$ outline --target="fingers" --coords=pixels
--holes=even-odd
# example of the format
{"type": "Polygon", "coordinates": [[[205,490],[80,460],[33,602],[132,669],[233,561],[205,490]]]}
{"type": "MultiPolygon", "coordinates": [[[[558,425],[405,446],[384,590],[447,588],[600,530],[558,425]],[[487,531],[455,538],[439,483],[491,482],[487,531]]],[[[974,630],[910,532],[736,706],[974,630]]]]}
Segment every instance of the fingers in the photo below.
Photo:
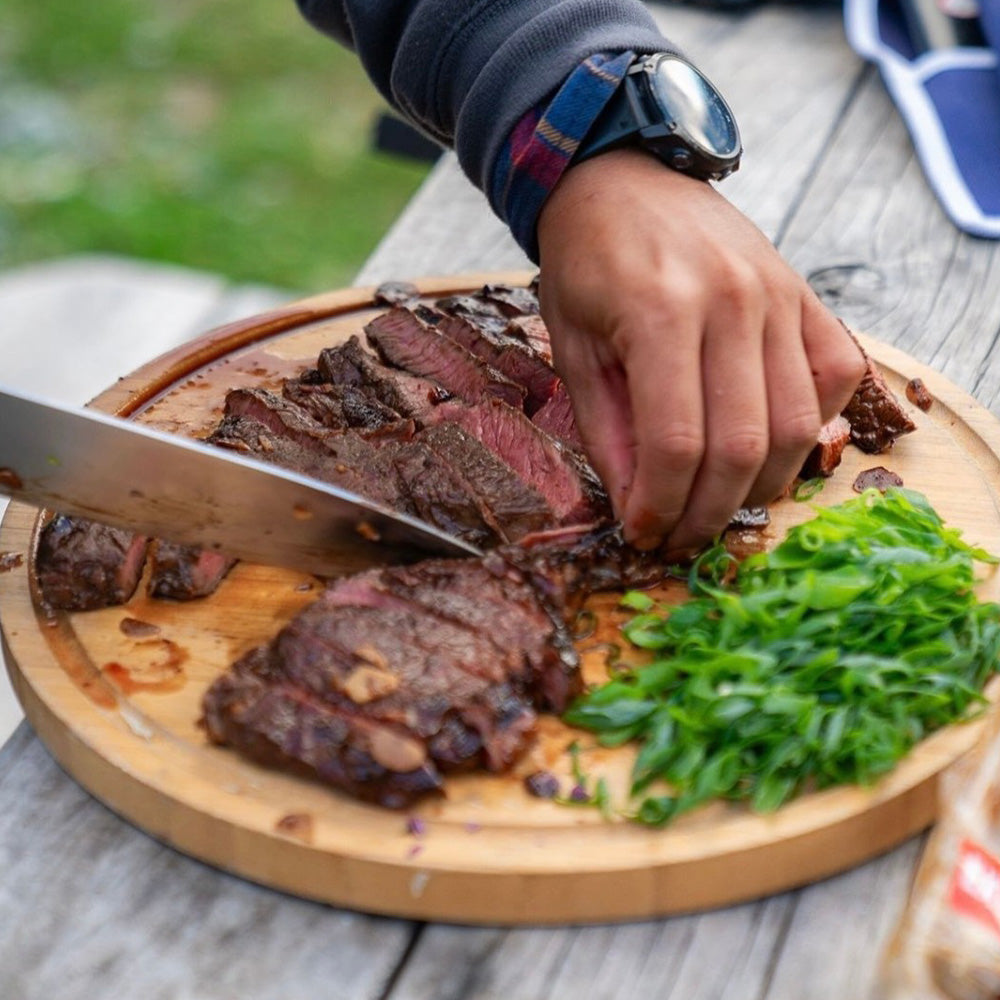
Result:
{"type": "Polygon", "coordinates": [[[627,494],[633,479],[635,464],[635,444],[631,401],[623,368],[616,359],[603,357],[593,350],[593,341],[572,330],[559,340],[571,345],[560,361],[560,369],[567,384],[573,386],[572,399],[575,419],[584,448],[607,491],[617,518],[622,518],[627,494]]]}
{"type": "Polygon", "coordinates": [[[692,484],[680,519],[666,531],[667,549],[679,552],[698,547],[721,532],[754,483],[767,458],[769,446],[767,391],[763,361],[763,330],[767,307],[765,288],[751,269],[733,263],[719,272],[713,290],[711,310],[704,310],[704,328],[700,356],[700,382],[704,432],[702,453],[688,457],[693,466],[681,472],[692,484]]]}
{"type": "Polygon", "coordinates": [[[838,415],[844,408],[862,379],[867,364],[859,346],[841,323],[807,287],[802,300],[802,344],[809,361],[819,403],[821,420],[823,424],[838,415]]]}
{"type": "Polygon", "coordinates": [[[697,312],[680,307],[656,323],[637,318],[637,326],[626,332],[625,338],[631,347],[626,363],[635,438],[635,472],[622,516],[625,539],[640,548],[656,548],[684,515],[705,449],[705,409],[702,385],[702,331],[697,312]]]}

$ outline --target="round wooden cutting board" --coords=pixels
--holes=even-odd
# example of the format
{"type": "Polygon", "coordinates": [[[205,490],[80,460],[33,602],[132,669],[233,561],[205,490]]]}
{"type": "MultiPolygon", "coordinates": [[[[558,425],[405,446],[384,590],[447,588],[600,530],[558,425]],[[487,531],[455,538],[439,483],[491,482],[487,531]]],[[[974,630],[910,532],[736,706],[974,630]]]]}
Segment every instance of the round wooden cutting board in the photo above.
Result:
{"type": "MultiPolygon", "coordinates": [[[[12,503],[0,528],[0,552],[22,554],[20,565],[0,575],[0,623],[11,680],[32,726],[64,768],[99,799],[162,841],[209,863],[288,892],[366,911],[458,922],[527,924],[635,919],[732,903],[799,885],[835,873],[888,849],[934,820],[937,775],[973,743],[979,724],[958,725],[928,738],[875,789],[842,788],[808,795],[767,816],[719,803],[682,818],[663,830],[528,796],[522,778],[540,767],[571,779],[570,744],[578,741],[580,767],[592,777],[605,776],[614,803],[624,804],[631,751],[602,749],[553,718],[544,719],[538,742],[512,775],[469,775],[447,780],[448,795],[403,814],[356,802],[327,787],[247,763],[230,750],[209,745],[198,722],[204,689],[237,657],[270,637],[321,590],[319,580],[290,571],[240,563],[212,597],[187,603],[150,600],[141,590],[127,606],[73,614],[44,610],[33,600],[32,552],[41,517],[36,509],[12,503]]],[[[359,332],[374,310],[369,289],[353,289],[317,297],[216,330],[142,368],[100,396],[94,405],[175,432],[201,436],[218,422],[226,389],[249,384],[270,386],[312,364],[321,349],[359,332]]],[[[845,501],[859,470],[884,464],[926,495],[945,521],[991,551],[1000,553],[1000,423],[947,380],[893,349],[862,339],[900,396],[908,379],[920,376],[936,400],[928,413],[912,412],[919,429],[884,456],[868,456],[848,447],[842,467],[810,503],[777,502],[764,538],[771,545],[816,505],[845,501]]],[[[592,601],[598,625],[578,640],[588,679],[598,679],[623,617],[612,594],[592,601]]],[[[472,289],[488,281],[526,282],[525,274],[483,275],[423,281],[420,289],[430,297],[472,289]]],[[[1000,599],[1000,580],[992,575],[981,584],[983,598],[1000,599]]]]}

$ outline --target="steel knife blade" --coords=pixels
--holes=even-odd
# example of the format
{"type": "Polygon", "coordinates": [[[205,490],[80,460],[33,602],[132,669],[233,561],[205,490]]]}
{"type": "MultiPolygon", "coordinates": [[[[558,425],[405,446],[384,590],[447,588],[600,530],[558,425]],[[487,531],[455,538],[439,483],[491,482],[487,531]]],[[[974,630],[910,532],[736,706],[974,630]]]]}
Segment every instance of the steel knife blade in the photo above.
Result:
{"type": "Polygon", "coordinates": [[[0,494],[63,513],[76,515],[166,540],[216,550],[254,562],[288,567],[331,577],[381,563],[409,561],[431,554],[465,556],[480,554],[476,548],[414,518],[404,515],[342,488],[196,440],[166,433],[94,409],[69,407],[0,385],[0,494]]]}

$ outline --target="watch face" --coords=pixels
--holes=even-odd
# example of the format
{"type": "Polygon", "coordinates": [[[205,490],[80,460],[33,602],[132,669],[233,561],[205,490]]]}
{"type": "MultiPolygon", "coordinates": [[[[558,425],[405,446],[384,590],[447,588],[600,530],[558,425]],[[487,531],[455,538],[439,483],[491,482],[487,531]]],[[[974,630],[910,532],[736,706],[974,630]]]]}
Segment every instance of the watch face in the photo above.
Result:
{"type": "Polygon", "coordinates": [[[714,87],[696,70],[686,62],[670,56],[664,56],[658,61],[649,77],[650,86],[660,106],[668,112],[675,125],[693,144],[718,157],[725,158],[736,156],[740,150],[739,133],[729,108],[714,87]]]}

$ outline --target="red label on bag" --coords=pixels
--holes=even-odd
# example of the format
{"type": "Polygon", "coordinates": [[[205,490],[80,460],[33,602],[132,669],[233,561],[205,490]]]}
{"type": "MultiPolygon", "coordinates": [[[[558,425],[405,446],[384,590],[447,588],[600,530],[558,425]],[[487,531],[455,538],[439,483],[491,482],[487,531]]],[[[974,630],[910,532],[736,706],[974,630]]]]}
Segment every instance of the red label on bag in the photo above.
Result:
{"type": "Polygon", "coordinates": [[[949,903],[954,910],[980,922],[1000,938],[1000,860],[973,841],[966,839],[961,844],[949,887],[949,903]]]}

